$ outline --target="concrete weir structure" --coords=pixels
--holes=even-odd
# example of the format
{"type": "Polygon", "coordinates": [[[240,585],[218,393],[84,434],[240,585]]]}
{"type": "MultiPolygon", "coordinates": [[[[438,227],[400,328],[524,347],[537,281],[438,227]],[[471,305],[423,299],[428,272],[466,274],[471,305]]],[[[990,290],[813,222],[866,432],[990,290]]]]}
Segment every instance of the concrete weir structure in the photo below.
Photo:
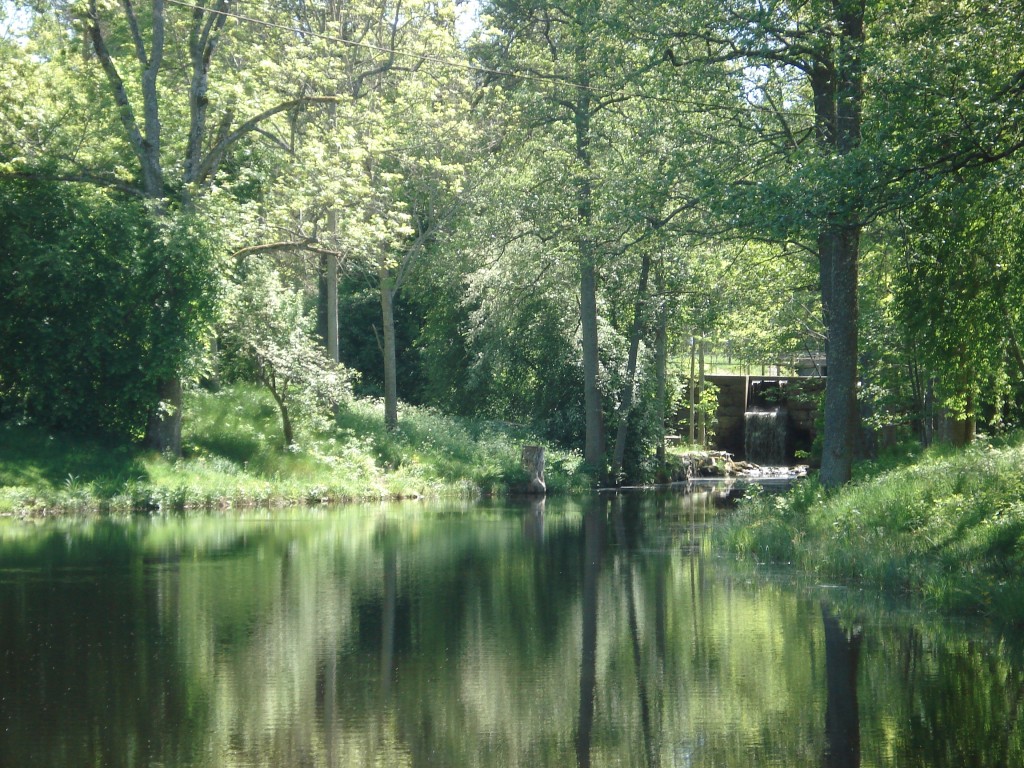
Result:
{"type": "Polygon", "coordinates": [[[820,397],[825,385],[825,377],[788,376],[710,375],[705,379],[718,388],[718,403],[715,419],[714,447],[732,454],[737,458],[759,463],[807,463],[794,457],[797,451],[810,451],[815,436],[820,397]],[[752,423],[756,423],[759,432],[765,431],[762,425],[765,418],[773,418],[778,424],[782,445],[774,451],[771,460],[759,455],[748,456],[748,448],[755,452],[747,433],[752,423]]]}

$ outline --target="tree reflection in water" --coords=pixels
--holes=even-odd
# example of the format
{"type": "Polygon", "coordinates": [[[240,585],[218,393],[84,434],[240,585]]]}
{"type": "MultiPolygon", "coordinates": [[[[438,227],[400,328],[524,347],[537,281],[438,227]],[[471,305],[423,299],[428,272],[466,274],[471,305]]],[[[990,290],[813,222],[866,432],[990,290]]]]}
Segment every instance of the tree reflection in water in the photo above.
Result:
{"type": "Polygon", "coordinates": [[[580,768],[588,768],[591,764],[591,754],[595,691],[597,672],[598,606],[598,586],[603,554],[606,502],[599,496],[593,504],[589,505],[584,514],[584,547],[582,593],[582,624],[579,700],[579,711],[577,720],[576,745],[577,762],[580,768]]]}
{"type": "Polygon", "coordinates": [[[821,609],[824,631],[827,698],[825,722],[826,744],[822,762],[823,768],[860,768],[860,727],[857,694],[857,677],[862,635],[862,628],[858,624],[848,631],[844,629],[828,604],[822,602],[821,609]]]}
{"type": "Polygon", "coordinates": [[[706,534],[716,515],[709,490],[682,496],[631,495],[526,503],[379,506],[262,517],[170,518],[0,527],[0,765],[198,768],[386,766],[502,768],[633,765],[744,768],[751,766],[1024,766],[1024,664],[1013,640],[868,604],[833,589],[827,606],[816,589],[790,586],[760,569],[741,569],[710,547],[706,534]],[[859,615],[855,629],[840,618],[859,615]]]}

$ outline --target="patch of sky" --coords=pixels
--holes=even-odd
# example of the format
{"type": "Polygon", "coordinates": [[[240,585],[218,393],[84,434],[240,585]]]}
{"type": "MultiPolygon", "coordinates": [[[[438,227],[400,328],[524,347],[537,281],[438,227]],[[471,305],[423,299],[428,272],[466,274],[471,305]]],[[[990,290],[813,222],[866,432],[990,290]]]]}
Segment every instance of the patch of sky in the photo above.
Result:
{"type": "Polygon", "coordinates": [[[479,19],[480,7],[479,0],[456,0],[456,32],[461,42],[466,42],[480,25],[480,17],[479,19]]]}

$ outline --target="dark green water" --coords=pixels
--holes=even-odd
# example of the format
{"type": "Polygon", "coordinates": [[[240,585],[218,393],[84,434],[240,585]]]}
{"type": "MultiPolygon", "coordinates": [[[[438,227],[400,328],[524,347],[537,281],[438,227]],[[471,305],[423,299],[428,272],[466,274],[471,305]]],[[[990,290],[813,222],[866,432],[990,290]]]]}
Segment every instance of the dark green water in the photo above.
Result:
{"type": "Polygon", "coordinates": [[[666,497],[636,496],[617,501],[549,501],[545,509],[511,505],[384,506],[239,517],[0,525],[0,767],[132,766],[217,768],[235,766],[717,766],[1018,766],[1024,764],[1021,706],[1024,671],[1016,646],[971,628],[879,607],[848,592],[741,573],[707,548],[706,525],[716,515],[705,494],[666,497]]]}

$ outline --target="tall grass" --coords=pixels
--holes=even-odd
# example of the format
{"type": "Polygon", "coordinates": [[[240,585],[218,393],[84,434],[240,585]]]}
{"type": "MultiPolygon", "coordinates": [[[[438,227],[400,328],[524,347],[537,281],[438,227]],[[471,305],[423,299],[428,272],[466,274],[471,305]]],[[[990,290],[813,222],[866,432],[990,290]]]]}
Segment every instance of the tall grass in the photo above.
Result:
{"type": "Polygon", "coordinates": [[[823,578],[843,580],[912,594],[945,613],[979,613],[1011,624],[1024,621],[1024,434],[995,443],[982,442],[960,453],[945,449],[930,450],[906,465],[871,471],[834,495],[827,495],[811,480],[784,497],[760,496],[749,500],[722,532],[722,539],[731,549],[762,561],[791,562],[823,578]]]}
{"type": "MultiPolygon", "coordinates": [[[[0,434],[0,515],[105,509],[115,511],[325,503],[358,500],[494,494],[506,492],[526,480],[519,464],[522,444],[540,442],[536,436],[503,424],[456,419],[427,408],[403,407],[398,430],[385,430],[382,403],[370,400],[352,401],[330,423],[298,423],[298,445],[283,449],[279,414],[268,394],[252,386],[234,386],[215,393],[196,391],[187,395],[183,458],[176,460],[88,438],[48,435],[31,427],[6,424],[0,434]]],[[[579,455],[549,448],[546,477],[552,493],[589,487],[579,455]]]]}

